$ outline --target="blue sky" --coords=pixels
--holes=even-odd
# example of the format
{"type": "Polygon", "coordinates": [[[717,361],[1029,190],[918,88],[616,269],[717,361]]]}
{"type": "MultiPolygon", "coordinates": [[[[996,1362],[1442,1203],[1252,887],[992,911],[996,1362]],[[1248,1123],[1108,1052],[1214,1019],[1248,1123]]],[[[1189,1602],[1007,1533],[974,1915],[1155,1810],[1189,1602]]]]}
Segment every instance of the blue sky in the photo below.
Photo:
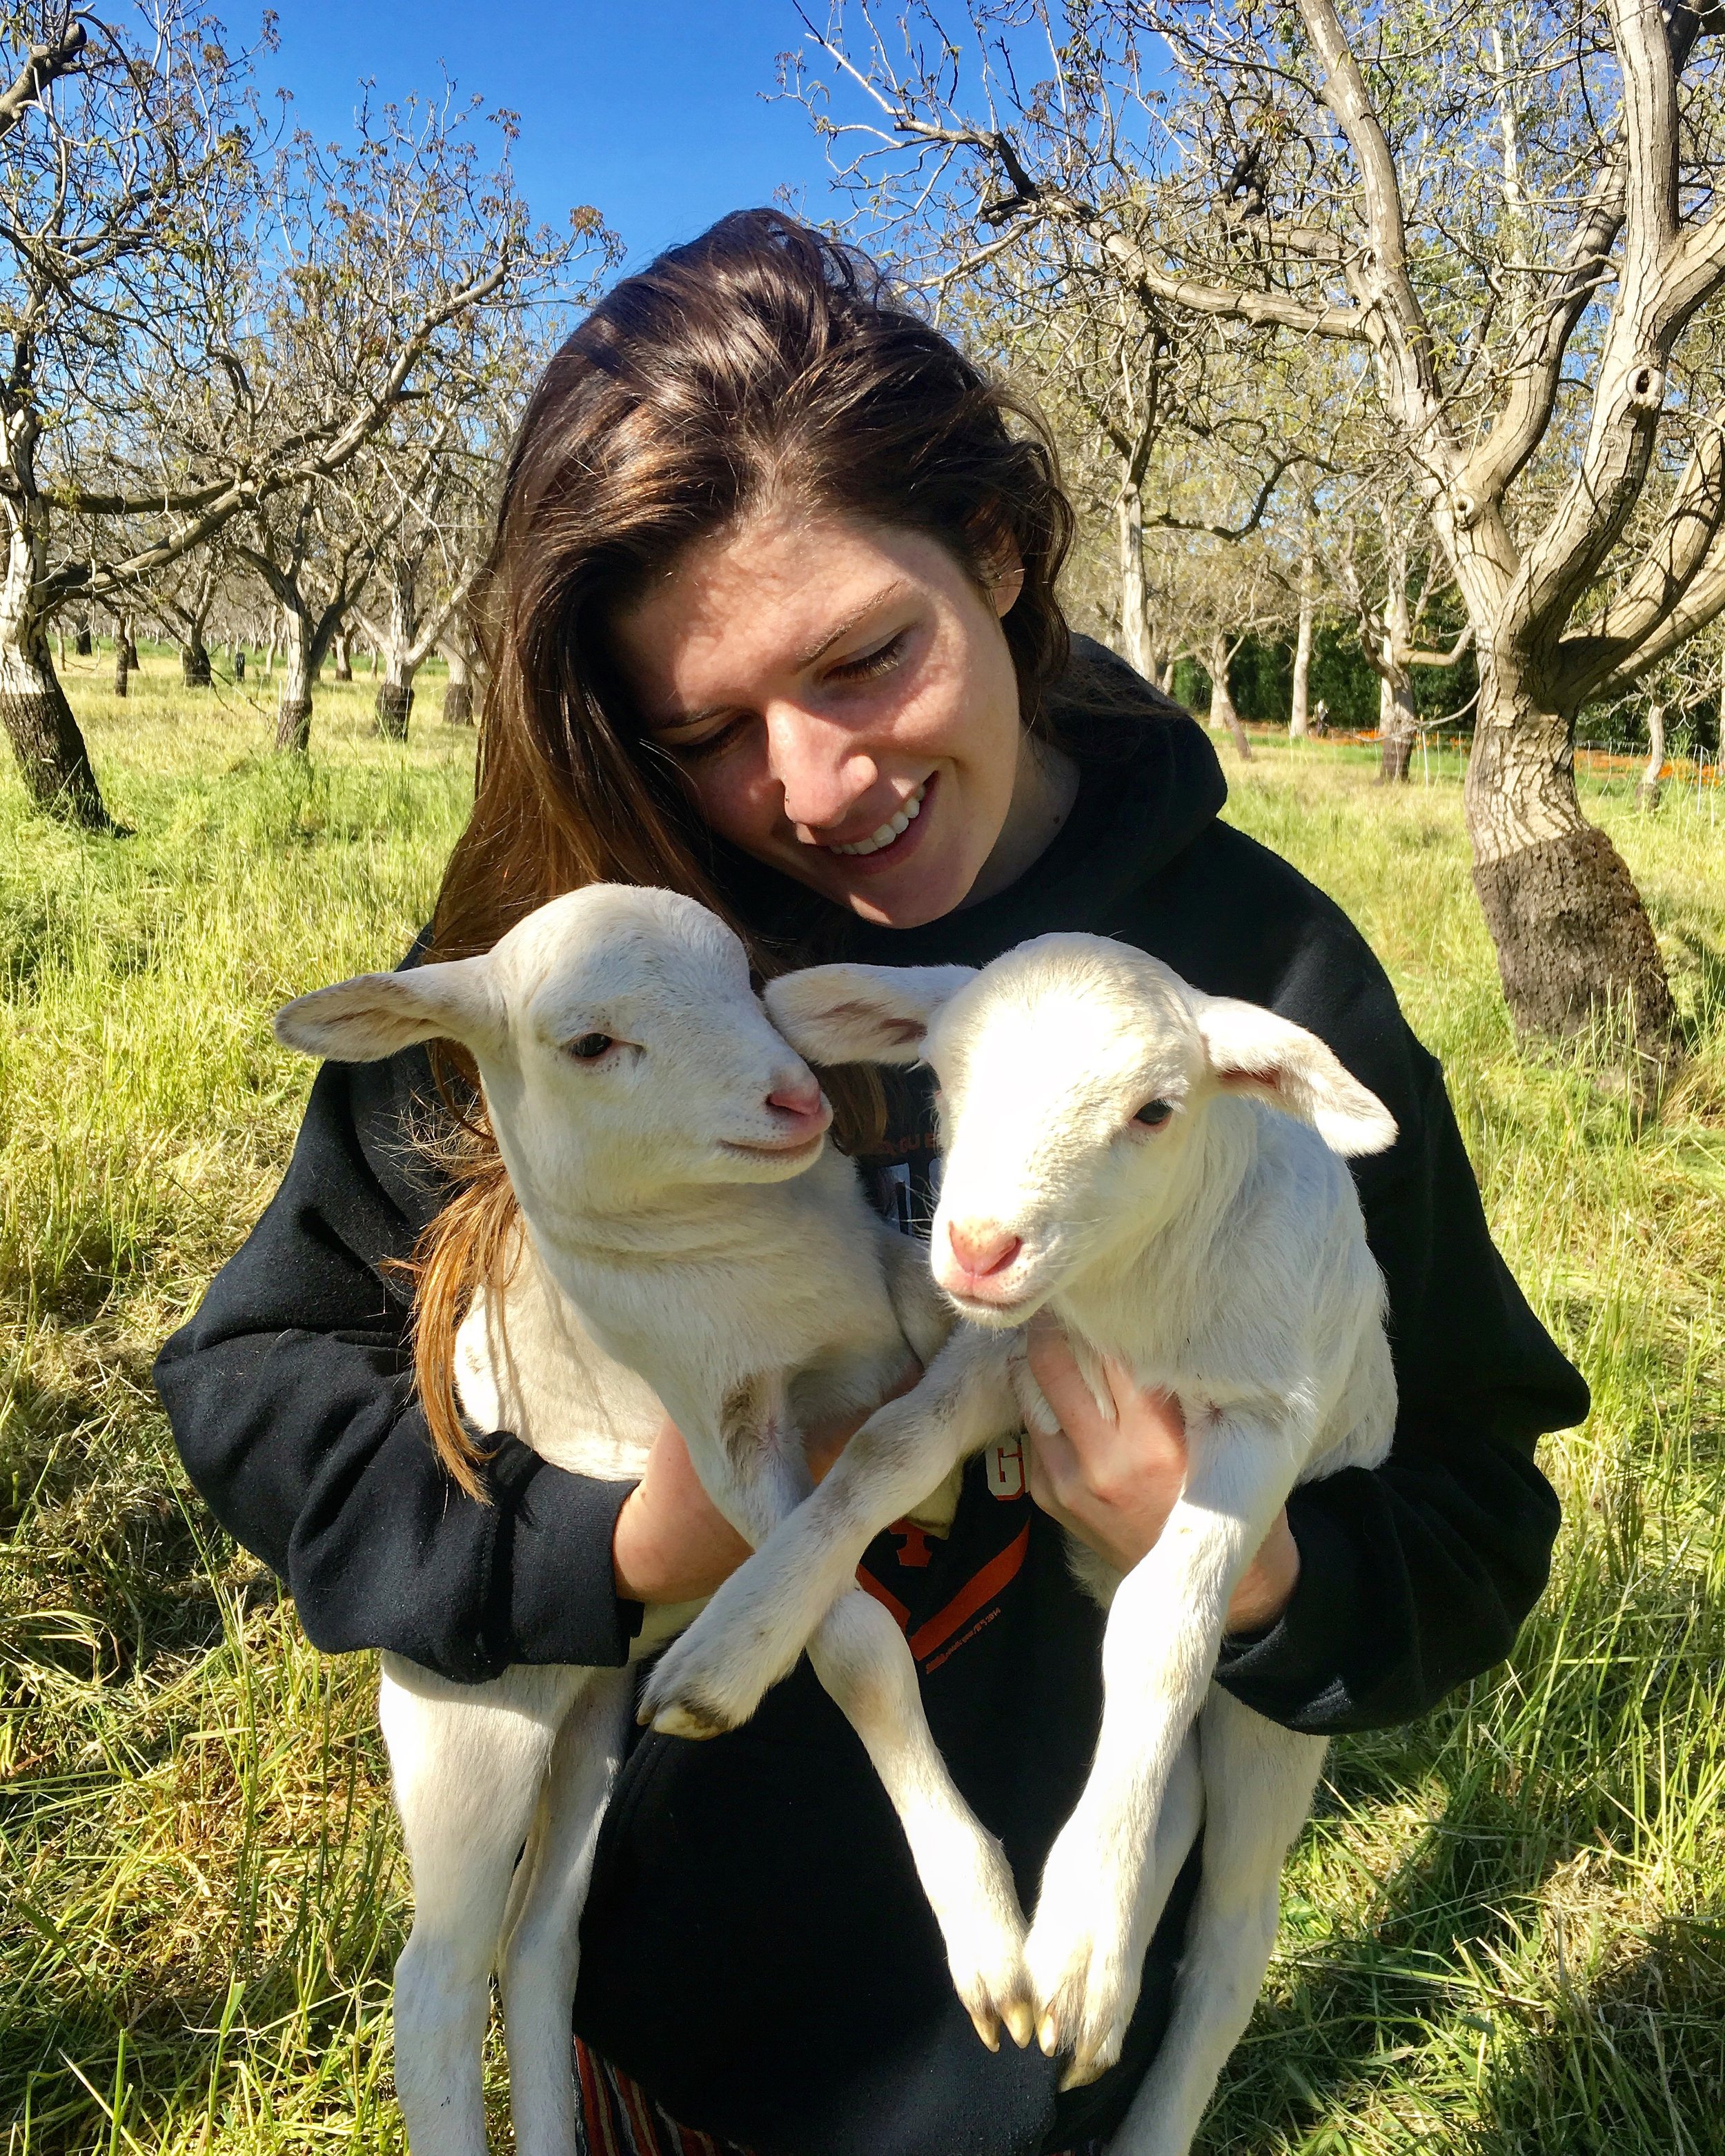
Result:
{"type": "MultiPolygon", "coordinates": [[[[806,40],[788,0],[278,0],[280,52],[259,67],[260,87],[292,90],[298,116],[321,136],[346,131],[362,77],[372,76],[383,98],[439,88],[441,64],[460,85],[521,115],[515,167],[536,214],[559,223],[572,203],[592,203],[625,240],[633,263],[698,231],[726,209],[770,201],[781,183],[797,188],[811,218],[837,213],[827,187],[825,158],[799,107],[761,101],[773,89],[775,55],[806,40]]],[[[237,33],[247,18],[234,7],[228,18],[237,33]]]]}

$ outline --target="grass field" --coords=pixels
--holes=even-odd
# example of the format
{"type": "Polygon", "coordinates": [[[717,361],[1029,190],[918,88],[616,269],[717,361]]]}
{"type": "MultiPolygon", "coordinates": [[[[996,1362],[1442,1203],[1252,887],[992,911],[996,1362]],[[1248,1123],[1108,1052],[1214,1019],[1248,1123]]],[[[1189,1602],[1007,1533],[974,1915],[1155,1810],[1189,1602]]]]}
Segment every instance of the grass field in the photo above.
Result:
{"type": "MultiPolygon", "coordinates": [[[[425,912],[470,784],[472,736],[442,729],[426,696],[404,751],[370,737],[365,686],[320,693],[308,767],[270,755],[266,712],[229,689],[186,696],[170,660],[150,655],[126,705],[105,695],[105,661],[72,678],[109,800],[135,836],[90,841],[28,819],[9,772],[0,783],[0,2097],[10,2151],[173,2152],[398,2146],[388,2076],[387,1989],[405,1888],[370,1717],[369,1666],[317,1657],[256,1567],[217,1534],[180,1476],[147,1376],[151,1355],[259,1210],[285,1158],[310,1071],[270,1045],[265,1016],[289,993],[395,957],[425,912]]],[[[1335,894],[1384,957],[1417,1029],[1444,1060],[1499,1241],[1539,1309],[1594,1386],[1593,1419],[1544,1449],[1567,1511],[1556,1578],[1512,1662],[1414,1730],[1339,1745],[1320,1813],[1290,1871],[1281,1953],[1204,2143],[1211,2151],[1697,2156],[1725,2148],[1725,1455],[1719,1277],[1725,1253],[1725,886],[1712,799],[1675,792],[1653,816],[1634,810],[1627,779],[1594,795],[1652,906],[1693,1035],[1689,1069],[1658,1124],[1642,1129],[1580,1058],[1517,1055],[1470,889],[1454,770],[1390,798],[1372,788],[1368,752],[1262,744],[1228,812],[1335,894]]]]}

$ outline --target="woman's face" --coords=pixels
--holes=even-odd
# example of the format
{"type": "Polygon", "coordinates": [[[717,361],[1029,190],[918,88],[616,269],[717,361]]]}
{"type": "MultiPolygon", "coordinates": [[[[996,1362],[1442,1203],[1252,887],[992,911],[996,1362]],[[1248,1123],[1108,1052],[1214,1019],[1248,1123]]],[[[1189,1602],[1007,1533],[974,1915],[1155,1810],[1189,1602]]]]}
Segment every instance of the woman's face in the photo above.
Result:
{"type": "Polygon", "coordinates": [[[870,921],[907,928],[934,919],[1010,881],[1048,837],[1047,766],[1021,729],[1016,680],[1001,624],[1023,581],[1017,564],[985,595],[941,543],[911,530],[867,526],[829,516],[773,511],[694,547],[614,626],[617,655],[647,731],[682,767],[705,820],[729,842],[870,921]]]}

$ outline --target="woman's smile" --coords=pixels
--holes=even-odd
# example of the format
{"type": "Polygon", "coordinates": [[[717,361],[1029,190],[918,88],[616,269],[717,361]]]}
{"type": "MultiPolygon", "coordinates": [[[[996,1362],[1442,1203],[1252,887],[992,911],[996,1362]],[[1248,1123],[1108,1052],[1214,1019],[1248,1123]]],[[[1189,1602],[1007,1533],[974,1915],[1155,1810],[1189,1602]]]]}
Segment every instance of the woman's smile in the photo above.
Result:
{"type": "Polygon", "coordinates": [[[933,780],[933,775],[922,782],[887,821],[869,837],[853,844],[829,843],[828,850],[847,857],[861,858],[875,855],[891,848],[919,815],[933,780]]]}

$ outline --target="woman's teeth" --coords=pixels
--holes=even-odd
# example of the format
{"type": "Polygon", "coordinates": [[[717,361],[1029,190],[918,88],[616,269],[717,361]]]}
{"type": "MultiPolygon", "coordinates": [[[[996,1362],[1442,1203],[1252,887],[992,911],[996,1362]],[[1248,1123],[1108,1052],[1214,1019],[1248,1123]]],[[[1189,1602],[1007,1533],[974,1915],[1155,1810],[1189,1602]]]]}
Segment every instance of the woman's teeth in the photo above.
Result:
{"type": "Polygon", "coordinates": [[[895,815],[866,839],[855,844],[831,846],[827,850],[839,855],[850,856],[865,855],[880,850],[893,843],[918,815],[928,782],[926,778],[895,815]]]}

